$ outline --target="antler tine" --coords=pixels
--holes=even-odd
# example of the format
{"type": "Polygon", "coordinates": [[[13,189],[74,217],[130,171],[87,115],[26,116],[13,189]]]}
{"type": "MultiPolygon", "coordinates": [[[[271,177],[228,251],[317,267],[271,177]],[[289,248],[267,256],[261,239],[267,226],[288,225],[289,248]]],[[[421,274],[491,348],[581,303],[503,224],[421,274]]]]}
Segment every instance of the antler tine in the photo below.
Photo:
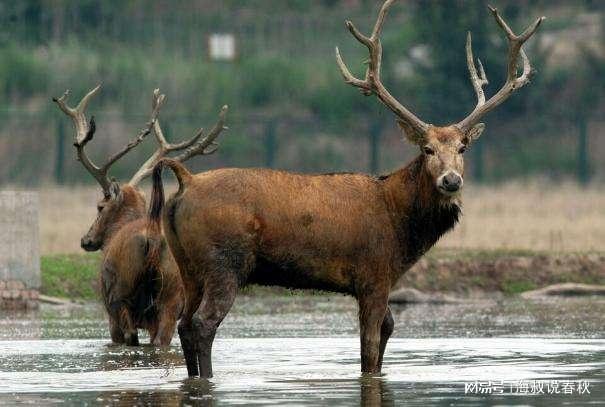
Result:
{"type": "Polygon", "coordinates": [[[147,123],[145,127],[139,132],[137,136],[128,143],[124,148],[113,155],[109,158],[107,162],[103,165],[102,169],[107,172],[111,166],[118,160],[135,147],[143,141],[146,136],[150,133],[156,124],[158,115],[164,98],[162,97],[157,104],[154,105],[152,111],[150,119],[147,123]]]}
{"type": "Polygon", "coordinates": [[[472,40],[471,33],[470,30],[467,34],[466,53],[467,63],[472,84],[476,94],[478,100],[477,104],[481,105],[485,103],[485,95],[482,87],[489,83],[487,78],[482,64],[480,60],[481,59],[477,59],[477,63],[479,67],[479,74],[474,62],[472,47],[472,40]]]}
{"type": "Polygon", "coordinates": [[[201,131],[193,138],[188,142],[182,143],[182,147],[178,149],[185,149],[184,152],[174,157],[175,160],[183,162],[196,155],[209,155],[214,153],[218,149],[218,145],[215,141],[223,130],[227,130],[229,128],[225,126],[225,121],[228,110],[228,106],[224,104],[219,114],[219,119],[205,138],[198,142],[197,141],[201,136],[203,132],[201,131]],[[210,147],[214,147],[211,149],[207,149],[210,147]]]}
{"type": "Polygon", "coordinates": [[[370,55],[369,61],[364,80],[354,77],[344,62],[338,48],[335,49],[337,63],[345,82],[360,89],[364,95],[375,94],[381,102],[397,115],[401,120],[407,123],[415,129],[420,134],[424,133],[429,126],[407,109],[392,96],[384,86],[380,79],[380,74],[382,55],[382,46],[380,40],[380,36],[389,7],[396,1],[394,0],[386,0],[383,4],[379,12],[377,19],[370,37],[363,35],[355,26],[351,21],[346,20],[346,26],[353,36],[361,43],[367,47],[370,55]]]}
{"type": "Polygon", "coordinates": [[[71,108],[66,104],[69,93],[69,89],[59,98],[53,98],[53,100],[65,114],[72,118],[76,134],[73,145],[76,146],[77,158],[100,185],[106,198],[111,196],[111,186],[113,181],[108,176],[109,168],[119,159],[143,141],[143,140],[150,132],[157,119],[163,98],[154,104],[150,120],[145,128],[130,142],[121,150],[110,157],[105,164],[99,166],[93,163],[87,155],[85,151],[86,144],[93,138],[96,128],[93,116],[88,124],[85,115],[85,111],[91,99],[99,90],[101,85],[98,85],[84,96],[75,108],[71,108]]]}
{"type": "MultiPolygon", "coordinates": [[[[176,160],[183,162],[196,155],[208,155],[214,153],[217,149],[218,144],[215,141],[222,131],[227,129],[225,122],[228,106],[224,105],[219,114],[219,119],[207,136],[200,140],[204,134],[204,130],[200,129],[191,139],[178,143],[169,143],[165,138],[157,119],[154,128],[154,133],[159,145],[156,150],[139,169],[133,176],[129,182],[130,185],[136,185],[152,174],[153,168],[158,161],[172,152],[183,151],[182,153],[173,157],[176,160]],[[215,147],[210,150],[209,147],[215,147]]],[[[152,102],[153,106],[160,97],[163,102],[165,95],[159,95],[159,91],[156,88],[152,102]]]]}
{"type": "MultiPolygon", "coordinates": [[[[154,123],[153,129],[154,135],[159,144],[163,146],[168,144],[165,138],[158,119],[154,123]]],[[[165,95],[160,93],[159,89],[157,88],[153,90],[152,101],[152,109],[156,109],[156,107],[162,104],[165,99],[165,95]]]]}
{"type": "Polygon", "coordinates": [[[478,76],[473,62],[470,32],[467,38],[467,61],[472,82],[477,94],[478,102],[474,110],[463,120],[456,124],[462,131],[466,132],[481,119],[481,117],[502,103],[514,92],[528,83],[533,73],[529,59],[522,48],[523,45],[536,31],[545,17],[537,18],[521,35],[516,35],[501,16],[496,8],[488,6],[494,17],[497,23],[504,32],[509,43],[508,52],[506,82],[496,94],[486,101],[483,93],[482,86],[488,82],[479,61],[481,76],[478,76]],[[517,76],[517,71],[519,55],[523,62],[523,71],[521,76],[517,76]]]}
{"type": "Polygon", "coordinates": [[[96,127],[94,117],[91,117],[90,123],[87,122],[85,114],[86,107],[91,99],[99,90],[102,85],[98,85],[84,96],[74,109],[67,105],[67,100],[71,91],[66,90],[61,97],[52,99],[64,113],[72,119],[74,126],[75,133],[73,145],[76,147],[77,158],[82,164],[88,172],[92,175],[102,188],[105,196],[109,196],[111,182],[103,169],[92,162],[87,155],[84,149],[86,144],[93,138],[96,127]]]}

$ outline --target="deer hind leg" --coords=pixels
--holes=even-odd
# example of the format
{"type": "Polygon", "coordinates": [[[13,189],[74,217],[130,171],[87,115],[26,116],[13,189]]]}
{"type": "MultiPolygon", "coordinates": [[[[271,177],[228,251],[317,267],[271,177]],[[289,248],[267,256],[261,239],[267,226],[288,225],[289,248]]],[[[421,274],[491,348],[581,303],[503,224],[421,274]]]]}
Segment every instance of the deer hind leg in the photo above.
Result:
{"type": "MultiPolygon", "coordinates": [[[[211,273],[207,277],[204,287],[204,293],[200,308],[197,313],[192,319],[187,333],[188,337],[193,337],[194,343],[188,343],[187,346],[194,349],[196,359],[188,360],[188,372],[190,376],[198,375],[204,378],[212,377],[211,351],[216,332],[220,324],[231,308],[237,294],[238,284],[237,274],[229,269],[219,272],[211,273]]],[[[183,340],[184,328],[179,323],[179,333],[184,352],[185,346],[183,340]]]]}
{"type": "Polygon", "coordinates": [[[382,344],[383,340],[382,329],[383,323],[387,311],[388,291],[384,293],[374,292],[373,293],[360,295],[358,299],[359,307],[360,332],[361,352],[361,369],[363,373],[380,373],[381,367],[381,355],[386,345],[386,339],[384,339],[384,345],[382,344]]]}
{"type": "Polygon", "coordinates": [[[188,290],[186,297],[186,302],[183,315],[178,325],[178,333],[188,372],[188,377],[199,376],[199,371],[197,357],[197,334],[200,324],[200,319],[195,313],[201,302],[202,298],[201,292],[188,290]]]}

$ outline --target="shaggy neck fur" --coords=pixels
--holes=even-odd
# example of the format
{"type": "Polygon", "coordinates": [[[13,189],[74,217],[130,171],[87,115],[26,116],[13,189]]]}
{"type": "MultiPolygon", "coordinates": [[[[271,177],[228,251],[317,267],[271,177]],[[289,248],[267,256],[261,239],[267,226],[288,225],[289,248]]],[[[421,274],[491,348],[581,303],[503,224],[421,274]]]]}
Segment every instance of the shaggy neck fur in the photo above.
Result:
{"type": "Polygon", "coordinates": [[[141,219],[145,216],[145,201],[141,193],[133,187],[128,185],[123,185],[121,188],[122,198],[123,200],[115,219],[108,227],[105,236],[103,244],[103,248],[107,247],[114,235],[125,225],[136,220],[141,219]]]}
{"type": "Polygon", "coordinates": [[[405,167],[383,178],[386,199],[390,207],[392,219],[397,231],[398,238],[403,256],[403,265],[409,265],[415,262],[438,241],[441,236],[453,228],[458,221],[461,213],[459,197],[446,197],[438,191],[430,175],[425,168],[424,155],[420,155],[405,167]]]}

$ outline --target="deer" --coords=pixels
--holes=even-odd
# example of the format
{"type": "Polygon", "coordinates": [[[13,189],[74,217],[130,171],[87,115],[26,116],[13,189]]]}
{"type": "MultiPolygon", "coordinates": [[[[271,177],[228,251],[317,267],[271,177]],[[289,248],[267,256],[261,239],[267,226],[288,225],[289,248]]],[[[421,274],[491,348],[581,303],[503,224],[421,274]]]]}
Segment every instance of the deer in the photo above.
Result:
{"type": "Polygon", "coordinates": [[[394,321],[388,302],[390,290],[400,277],[447,232],[456,225],[461,215],[461,193],[464,171],[463,153],[481,134],[485,127],[480,119],[529,82],[532,71],[529,59],[521,46],[535,33],[543,18],[539,18],[520,35],[514,33],[495,8],[490,9],[499,27],[504,31],[509,44],[506,80],[501,89],[487,101],[483,89],[488,80],[481,63],[478,70],[473,59],[470,32],[467,37],[466,52],[471,81],[477,97],[477,104],[471,113],[458,123],[442,126],[425,123],[394,98],[383,85],[380,75],[382,52],[380,37],[386,15],[395,0],[388,0],[383,3],[370,36],[364,35],[348,20],[346,26],[355,39],[367,47],[370,56],[364,80],[353,76],[336,48],[336,60],[345,82],[361,90],[364,95],[373,95],[396,115],[399,125],[407,140],[419,148],[419,155],[405,166],[383,176],[350,173],[314,175],[267,169],[225,168],[194,174],[178,161],[163,158],[154,166],[148,228],[152,231],[162,229],[182,275],[186,301],[178,332],[189,376],[213,377],[211,351],[217,329],[231,308],[240,287],[251,284],[322,290],[346,294],[355,297],[359,310],[361,372],[365,375],[380,374],[387,342],[394,329],[394,321]],[[165,203],[161,172],[167,167],[175,174],[179,188],[165,203]],[[519,57],[523,64],[522,74],[516,73],[519,57]]]}
{"type": "Polygon", "coordinates": [[[183,162],[195,156],[212,154],[219,148],[216,139],[225,128],[225,117],[228,109],[225,105],[220,112],[218,121],[207,134],[202,128],[190,139],[177,143],[169,143],[164,135],[158,119],[159,111],[166,97],[155,88],[152,99],[152,111],[149,122],[128,144],[111,156],[101,165],[95,164],[89,157],[85,148],[93,138],[97,127],[93,116],[87,121],[85,112],[90,100],[101,90],[99,85],[86,94],[74,108],[67,105],[69,90],[60,97],[52,99],[73,122],[75,132],[74,143],[77,159],[97,182],[101,188],[104,197],[97,203],[97,217],[81,240],[81,247],[88,252],[103,251],[99,278],[102,301],[108,315],[110,336],[113,343],[138,346],[138,329],[148,330],[151,346],[168,346],[174,334],[176,323],[184,306],[184,290],[177,264],[170,251],[160,229],[151,235],[147,229],[146,199],[137,185],[151,175],[154,165],[162,158],[172,154],[175,161],[183,162]],[[158,146],[154,153],[148,158],[127,183],[120,184],[108,175],[111,166],[141,143],[152,131],[158,146]]]}

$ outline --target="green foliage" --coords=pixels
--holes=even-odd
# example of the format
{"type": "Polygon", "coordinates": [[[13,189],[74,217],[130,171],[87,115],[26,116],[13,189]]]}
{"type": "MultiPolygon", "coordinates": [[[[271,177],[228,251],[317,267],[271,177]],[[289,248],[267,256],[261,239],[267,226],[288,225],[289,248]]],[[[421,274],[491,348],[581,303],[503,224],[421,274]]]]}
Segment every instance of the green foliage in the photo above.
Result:
{"type": "Polygon", "coordinates": [[[0,94],[8,96],[23,96],[35,94],[39,94],[45,92],[48,84],[48,70],[44,63],[31,52],[24,52],[15,45],[11,44],[0,49],[0,94]]]}
{"type": "MultiPolygon", "coordinates": [[[[42,152],[30,146],[37,144],[54,150],[60,120],[66,133],[64,148],[68,151],[71,125],[48,100],[70,88],[73,102],[98,82],[104,87],[90,108],[97,117],[98,133],[90,147],[95,158],[105,156],[119,147],[116,140],[133,135],[148,118],[150,91],[158,86],[168,97],[160,117],[168,135],[177,139],[190,135],[199,125],[209,126],[221,105],[229,103],[229,137],[220,150],[221,164],[261,166],[264,148],[260,141],[266,122],[280,120],[276,138],[281,147],[319,132],[333,138],[356,138],[362,143],[374,121],[383,121],[385,131],[395,131],[392,116],[373,96],[361,97],[359,91],[344,83],[334,61],[334,45],[338,45],[353,74],[364,75],[366,50],[351,37],[340,21],[350,17],[362,32],[369,33],[378,7],[375,1],[361,1],[357,7],[339,0],[289,0],[281,2],[230,0],[218,3],[209,0],[147,3],[136,1],[82,1],[42,2],[27,0],[3,4],[0,33],[0,92],[8,107],[0,110],[1,136],[21,141],[2,157],[5,163],[0,179],[18,183],[46,182],[53,173],[52,155],[46,160],[32,160],[42,152]],[[209,32],[231,32],[236,36],[238,56],[234,62],[209,61],[205,41],[209,32]],[[125,132],[99,142],[108,132],[125,132]]],[[[434,2],[417,1],[392,8],[383,32],[383,82],[395,97],[429,123],[444,124],[461,120],[477,102],[468,77],[464,49],[467,29],[472,31],[474,55],[482,60],[490,82],[485,92],[491,96],[502,84],[507,44],[482,0],[434,2]],[[427,56],[417,56],[420,48],[427,50],[427,56]]],[[[568,139],[577,121],[598,115],[603,103],[601,76],[605,63],[599,53],[585,49],[574,66],[557,63],[532,38],[525,48],[538,72],[531,84],[485,118],[490,136],[480,140],[486,163],[483,173],[488,181],[550,172],[556,167],[560,174],[573,174],[577,166],[573,140],[543,143],[566,128],[568,139]],[[517,150],[521,138],[531,140],[517,150]],[[518,129],[507,128],[508,123],[519,123],[518,129]]],[[[301,147],[301,154],[308,156],[300,170],[327,171],[356,167],[347,151],[337,151],[330,142],[322,144],[323,152],[301,147]]],[[[539,13],[551,15],[546,3],[536,5],[502,0],[497,6],[517,31],[539,13]]],[[[152,149],[151,143],[145,143],[111,171],[119,179],[125,179],[152,149]]],[[[66,182],[89,181],[89,177],[71,160],[64,165],[66,182]]],[[[567,29],[572,22],[560,18],[548,19],[537,34],[567,29]]],[[[381,171],[390,168],[383,150],[381,171]]]]}
{"type": "Polygon", "coordinates": [[[41,293],[45,295],[75,299],[93,300],[97,298],[97,294],[96,290],[100,257],[96,254],[83,254],[79,255],[73,254],[71,255],[54,255],[42,256],[41,261],[41,293]]]}

